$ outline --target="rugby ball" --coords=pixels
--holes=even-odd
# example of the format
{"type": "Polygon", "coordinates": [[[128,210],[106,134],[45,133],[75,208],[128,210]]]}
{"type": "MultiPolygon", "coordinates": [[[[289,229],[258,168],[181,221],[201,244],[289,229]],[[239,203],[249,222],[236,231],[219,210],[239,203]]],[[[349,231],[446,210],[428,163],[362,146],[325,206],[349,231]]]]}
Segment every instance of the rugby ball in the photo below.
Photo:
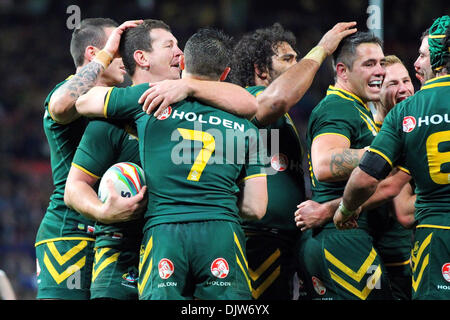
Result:
{"type": "Polygon", "coordinates": [[[98,192],[98,196],[101,201],[105,202],[109,195],[109,191],[107,184],[108,179],[111,179],[118,194],[124,197],[131,197],[137,194],[142,188],[145,184],[145,175],[143,169],[138,165],[134,163],[128,162],[121,162],[113,165],[105,172],[100,181],[98,192]]]}

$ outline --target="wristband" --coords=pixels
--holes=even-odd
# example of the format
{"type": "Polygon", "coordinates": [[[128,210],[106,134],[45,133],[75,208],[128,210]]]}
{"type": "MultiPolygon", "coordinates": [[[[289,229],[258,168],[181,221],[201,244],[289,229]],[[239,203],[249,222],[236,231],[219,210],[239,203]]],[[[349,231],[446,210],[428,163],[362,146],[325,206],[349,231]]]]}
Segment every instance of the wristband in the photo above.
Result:
{"type": "Polygon", "coordinates": [[[109,52],[105,50],[100,50],[96,55],[94,59],[94,61],[95,61],[101,64],[104,68],[105,69],[108,67],[113,59],[113,58],[109,52]]]}
{"type": "Polygon", "coordinates": [[[342,199],[339,205],[339,209],[344,217],[347,218],[353,216],[355,213],[355,211],[351,211],[346,208],[343,203],[343,201],[342,199]]]}
{"type": "Polygon", "coordinates": [[[324,48],[320,46],[317,46],[310,50],[310,52],[302,59],[310,59],[315,61],[319,63],[319,66],[327,57],[327,53],[326,53],[324,48]]]}

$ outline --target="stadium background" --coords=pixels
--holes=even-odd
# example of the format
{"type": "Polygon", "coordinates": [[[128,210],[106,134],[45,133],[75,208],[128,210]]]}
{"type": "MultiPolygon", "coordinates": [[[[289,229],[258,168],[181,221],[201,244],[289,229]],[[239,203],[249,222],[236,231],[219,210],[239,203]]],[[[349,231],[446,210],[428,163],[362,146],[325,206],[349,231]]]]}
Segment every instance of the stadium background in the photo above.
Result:
{"type": "MultiPolygon", "coordinates": [[[[336,0],[332,1],[308,0],[274,1],[270,2],[247,0],[193,1],[165,0],[96,1],[50,0],[0,0],[0,239],[0,266],[10,278],[18,299],[36,299],[34,242],[37,229],[46,209],[52,189],[48,147],[42,127],[43,101],[51,88],[75,71],[69,50],[71,32],[66,23],[72,12],[67,13],[67,8],[75,3],[81,10],[81,19],[89,17],[111,17],[120,23],[126,20],[152,18],[161,19],[170,25],[182,48],[188,37],[200,27],[207,26],[219,27],[237,39],[244,32],[279,22],[286,28],[292,30],[297,38],[297,49],[302,56],[319,41],[322,35],[338,21],[357,21],[359,30],[368,30],[366,25],[368,1],[350,0],[336,0]]],[[[420,34],[439,16],[450,13],[450,3],[446,0],[387,0],[383,11],[385,54],[397,54],[404,61],[412,76],[414,72],[413,64],[417,56],[420,34]]],[[[309,113],[318,101],[322,98],[327,87],[333,80],[329,58],[317,75],[311,88],[291,114],[301,134],[304,135],[309,113]]],[[[413,78],[414,88],[419,89],[419,82],[413,78]]]]}

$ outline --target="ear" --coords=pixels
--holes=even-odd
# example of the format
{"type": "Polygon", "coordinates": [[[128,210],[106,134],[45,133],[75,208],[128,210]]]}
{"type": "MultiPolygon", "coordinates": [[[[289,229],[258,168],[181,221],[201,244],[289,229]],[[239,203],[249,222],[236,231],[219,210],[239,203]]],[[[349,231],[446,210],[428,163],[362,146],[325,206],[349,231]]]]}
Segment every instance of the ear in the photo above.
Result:
{"type": "Polygon", "coordinates": [[[179,65],[181,70],[185,70],[185,59],[183,53],[181,56],[180,54],[180,58],[179,65]]]}
{"type": "Polygon", "coordinates": [[[137,66],[143,69],[149,70],[150,66],[150,62],[145,52],[141,50],[137,50],[133,52],[133,57],[137,66]]]}
{"type": "Polygon", "coordinates": [[[91,62],[95,57],[97,52],[99,51],[96,47],[91,45],[92,46],[88,46],[85,48],[84,57],[85,61],[91,62]]]}
{"type": "Polygon", "coordinates": [[[256,64],[254,64],[254,68],[256,76],[262,80],[266,80],[268,76],[268,72],[265,70],[260,69],[256,64]]]}
{"type": "Polygon", "coordinates": [[[219,80],[222,81],[224,81],[227,77],[231,69],[232,68],[228,67],[223,71],[222,75],[221,75],[219,80]]]}
{"type": "Polygon", "coordinates": [[[347,80],[348,78],[347,73],[348,69],[346,65],[342,63],[338,63],[336,66],[336,72],[337,78],[342,78],[340,79],[347,80]]]}

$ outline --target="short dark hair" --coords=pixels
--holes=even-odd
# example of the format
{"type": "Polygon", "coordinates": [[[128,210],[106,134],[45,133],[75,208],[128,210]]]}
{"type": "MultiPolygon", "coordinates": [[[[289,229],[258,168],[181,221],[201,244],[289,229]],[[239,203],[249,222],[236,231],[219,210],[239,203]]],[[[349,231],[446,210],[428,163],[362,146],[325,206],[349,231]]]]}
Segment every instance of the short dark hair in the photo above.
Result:
{"type": "Polygon", "coordinates": [[[188,73],[213,79],[219,78],[225,69],[230,66],[232,53],[232,38],[225,34],[223,31],[212,28],[202,28],[189,38],[185,44],[184,53],[186,69],[188,73]]]}
{"type": "Polygon", "coordinates": [[[126,29],[121,37],[121,41],[119,47],[119,52],[121,56],[126,70],[130,76],[134,75],[136,67],[136,63],[134,59],[134,52],[137,50],[141,50],[149,52],[153,51],[152,45],[152,41],[150,33],[153,29],[163,29],[171,32],[170,28],[167,24],[160,20],[150,19],[145,19],[143,23],[133,28],[126,29]]]}
{"type": "Polygon", "coordinates": [[[281,43],[286,42],[295,50],[296,38],[292,32],[284,29],[280,23],[274,23],[271,27],[260,28],[252,32],[243,35],[241,39],[236,44],[233,51],[233,57],[230,78],[233,83],[243,86],[255,86],[255,65],[259,70],[272,71],[272,58],[276,53],[276,49],[281,43]]]}
{"type": "Polygon", "coordinates": [[[354,62],[356,59],[356,50],[359,45],[366,43],[371,43],[378,44],[383,49],[383,44],[382,40],[370,32],[356,32],[356,33],[346,37],[341,41],[333,55],[333,64],[334,70],[338,63],[344,63],[351,71],[354,62]]]}
{"type": "Polygon", "coordinates": [[[106,44],[107,38],[105,33],[104,28],[113,27],[117,27],[118,23],[112,19],[108,18],[88,18],[83,20],[82,20],[78,28],[74,29],[71,40],[70,47],[70,52],[74,61],[75,66],[78,67],[82,66],[84,62],[84,54],[86,47],[90,46],[94,46],[98,48],[102,48],[106,44]]]}

